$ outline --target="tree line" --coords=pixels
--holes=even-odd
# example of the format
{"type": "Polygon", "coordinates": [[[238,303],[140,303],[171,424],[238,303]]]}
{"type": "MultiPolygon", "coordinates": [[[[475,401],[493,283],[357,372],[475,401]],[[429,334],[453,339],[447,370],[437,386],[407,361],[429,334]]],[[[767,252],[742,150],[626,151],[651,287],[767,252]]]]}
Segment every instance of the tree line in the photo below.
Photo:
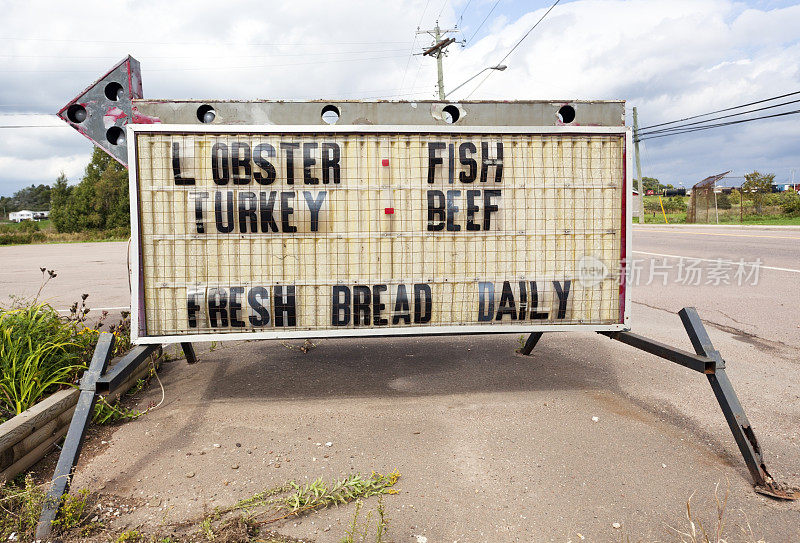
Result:
{"type": "Polygon", "coordinates": [[[128,175],[125,169],[99,148],[95,147],[91,161],[87,166],[82,180],[75,186],[68,185],[66,176],[62,173],[52,187],[50,217],[54,226],[58,232],[77,232],[89,230],[107,230],[129,228],[130,224],[128,186],[128,175]]]}
{"type": "Polygon", "coordinates": [[[19,190],[9,197],[5,196],[0,197],[0,206],[5,214],[12,212],[24,210],[37,211],[45,211],[50,209],[51,195],[51,187],[43,184],[38,185],[32,185],[19,190]]]}

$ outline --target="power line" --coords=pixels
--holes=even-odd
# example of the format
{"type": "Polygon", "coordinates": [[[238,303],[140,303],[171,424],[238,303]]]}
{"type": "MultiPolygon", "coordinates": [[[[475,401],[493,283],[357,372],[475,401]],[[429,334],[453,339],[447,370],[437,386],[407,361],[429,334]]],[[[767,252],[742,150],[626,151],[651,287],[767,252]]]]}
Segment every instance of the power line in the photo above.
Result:
{"type": "Polygon", "coordinates": [[[0,129],[17,129],[38,128],[68,128],[69,125],[64,124],[62,125],[0,125],[0,129]]]}
{"type": "MultiPolygon", "coordinates": [[[[407,61],[403,74],[400,87],[404,86],[405,79],[409,65],[411,60],[414,55],[414,50],[416,46],[417,42],[417,35],[415,32],[410,52],[407,61]]],[[[427,0],[425,7],[420,17],[417,27],[418,32],[421,25],[430,2],[430,0],[427,0]]]]}
{"type": "Polygon", "coordinates": [[[444,1],[440,10],[437,16],[437,20],[439,20],[440,19],[443,12],[449,1],[450,0],[444,0],[444,1]]]}
{"type": "Polygon", "coordinates": [[[800,102],[800,99],[780,103],[732,114],[712,118],[701,121],[697,121],[692,123],[688,123],[668,128],[664,128],[656,130],[652,130],[642,133],[642,129],[638,132],[642,135],[650,135],[658,133],[665,133],[685,128],[696,125],[702,125],[717,120],[734,117],[747,114],[771,109],[791,104],[800,102]]]}
{"type": "Polygon", "coordinates": [[[459,25],[460,26],[463,19],[464,14],[468,8],[472,1],[473,0],[469,0],[463,9],[457,20],[457,25],[459,25]]]}
{"type": "Polygon", "coordinates": [[[688,117],[664,123],[661,123],[640,128],[640,130],[646,130],[652,128],[669,125],[710,115],[733,110],[774,100],[800,94],[800,91],[793,92],[773,97],[744,104],[702,114],[688,117]]]}
{"type": "MultiPolygon", "coordinates": [[[[90,56],[36,55],[0,55],[0,58],[7,58],[56,59],[60,60],[113,59],[119,60],[122,55],[110,56],[90,56]]],[[[266,55],[273,56],[304,56],[336,55],[357,54],[365,54],[363,49],[347,51],[327,51],[313,52],[291,53],[267,53],[266,55]]],[[[265,54],[253,55],[240,55],[213,56],[202,56],[203,60],[214,59],[226,59],[234,57],[238,59],[245,58],[258,58],[263,59],[265,54]]],[[[161,56],[140,55],[140,59],[196,59],[198,55],[175,56],[177,55],[161,56]]],[[[391,49],[371,49],[369,53],[384,52],[401,52],[406,50],[403,48],[393,48],[391,49]]]]}
{"type": "Polygon", "coordinates": [[[130,41],[108,40],[92,40],[70,39],[4,37],[0,37],[0,40],[9,41],[65,42],[72,43],[101,44],[143,44],[147,45],[151,44],[166,45],[219,45],[217,44],[268,47],[279,46],[294,47],[298,47],[332,45],[366,45],[389,44],[407,44],[407,41],[363,41],[302,43],[272,42],[250,43],[244,42],[218,41],[214,42],[204,41],[193,42],[185,41],[130,41]]]}
{"type": "Polygon", "coordinates": [[[709,129],[754,121],[763,119],[780,117],[800,113],[800,109],[776,114],[768,115],[735,121],[731,121],[709,125],[697,127],[661,134],[652,135],[640,138],[639,141],[644,141],[644,140],[670,136],[674,135],[690,133],[709,129]]]}
{"type": "Polygon", "coordinates": [[[47,113],[25,112],[0,112],[0,116],[39,116],[56,117],[56,115],[52,113],[47,113]]]}
{"type": "MultiPolygon", "coordinates": [[[[270,68],[277,67],[286,67],[348,62],[358,62],[374,60],[404,58],[406,55],[393,55],[389,56],[383,56],[345,59],[333,59],[305,62],[297,62],[282,64],[273,64],[238,66],[211,66],[192,68],[148,68],[147,71],[154,72],[162,72],[166,71],[173,72],[196,71],[222,71],[238,69],[270,68]]],[[[0,70],[0,73],[96,73],[96,70],[0,70]]]]}
{"type": "MultiPolygon", "coordinates": [[[[501,65],[516,49],[527,37],[547,16],[560,2],[560,0],[556,0],[542,16],[522,37],[509,51],[499,62],[495,63],[495,65],[501,65]]],[[[491,70],[466,97],[469,98],[491,75],[496,70],[491,70]]]]}
{"type": "Polygon", "coordinates": [[[467,42],[471,42],[472,40],[478,32],[482,27],[499,3],[500,0],[497,0],[483,20],[473,34],[467,41],[467,42]]]}

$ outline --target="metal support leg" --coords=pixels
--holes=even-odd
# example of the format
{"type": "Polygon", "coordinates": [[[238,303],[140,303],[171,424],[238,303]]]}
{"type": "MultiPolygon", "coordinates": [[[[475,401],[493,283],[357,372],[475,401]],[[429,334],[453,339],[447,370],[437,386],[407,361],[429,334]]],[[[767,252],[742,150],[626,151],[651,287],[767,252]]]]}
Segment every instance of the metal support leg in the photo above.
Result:
{"type": "Polygon", "coordinates": [[[197,358],[195,352],[191,343],[186,342],[180,344],[185,356],[188,364],[193,364],[197,362],[197,358]]]}
{"type": "Polygon", "coordinates": [[[37,540],[44,540],[48,538],[61,503],[62,496],[68,491],[74,470],[82,448],[83,440],[96,400],[96,382],[105,371],[112,352],[115,337],[111,333],[103,332],[100,336],[89,367],[85,372],[80,383],[80,394],[53,477],[51,489],[46,496],[36,530],[35,536],[37,540]]]}
{"type": "Polygon", "coordinates": [[[96,391],[99,393],[107,393],[115,389],[140,368],[142,364],[146,362],[148,358],[161,347],[158,345],[140,345],[134,347],[106,373],[99,378],[96,382],[96,391]]]}
{"type": "Polygon", "coordinates": [[[714,347],[695,308],[683,308],[679,314],[697,354],[708,357],[716,362],[715,372],[707,375],[709,382],[752,477],[757,491],[764,494],[783,499],[798,499],[797,494],[790,489],[780,487],[773,479],[766,468],[758,441],[725,370],[725,361],[714,347]]]}
{"type": "Polygon", "coordinates": [[[776,498],[794,500],[800,498],[800,491],[776,483],[766,469],[759,444],[743,409],[725,371],[725,362],[719,352],[715,349],[695,308],[688,307],[681,310],[679,314],[697,355],[629,332],[598,332],[601,334],[639,349],[705,374],[710,384],[755,484],[756,491],[776,498]]]}
{"type": "Polygon", "coordinates": [[[520,349],[520,353],[526,356],[530,354],[542,336],[544,332],[535,332],[531,333],[524,346],[520,349]]]}

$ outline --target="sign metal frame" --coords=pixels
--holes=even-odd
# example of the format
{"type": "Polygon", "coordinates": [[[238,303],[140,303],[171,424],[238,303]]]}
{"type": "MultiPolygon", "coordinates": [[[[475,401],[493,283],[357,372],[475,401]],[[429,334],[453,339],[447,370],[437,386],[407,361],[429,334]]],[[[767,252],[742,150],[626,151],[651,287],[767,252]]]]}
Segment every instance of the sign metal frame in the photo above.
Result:
{"type": "Polygon", "coordinates": [[[623,158],[623,182],[621,204],[624,208],[620,227],[622,240],[620,259],[623,264],[631,253],[631,234],[632,206],[629,191],[632,186],[632,131],[624,126],[503,126],[411,125],[208,125],[145,124],[128,124],[127,137],[129,161],[129,179],[132,249],[131,260],[131,339],[134,344],[151,344],[268,339],[303,339],[349,337],[380,337],[483,334],[577,331],[609,332],[630,330],[630,301],[624,277],[619,278],[620,308],[623,316],[620,322],[612,324],[519,324],[430,326],[304,330],[279,329],[267,331],[140,336],[140,321],[144,307],[141,241],[139,223],[139,210],[137,134],[146,133],[194,134],[198,133],[331,134],[472,134],[551,134],[555,135],[588,134],[618,135],[624,137],[623,158]]]}

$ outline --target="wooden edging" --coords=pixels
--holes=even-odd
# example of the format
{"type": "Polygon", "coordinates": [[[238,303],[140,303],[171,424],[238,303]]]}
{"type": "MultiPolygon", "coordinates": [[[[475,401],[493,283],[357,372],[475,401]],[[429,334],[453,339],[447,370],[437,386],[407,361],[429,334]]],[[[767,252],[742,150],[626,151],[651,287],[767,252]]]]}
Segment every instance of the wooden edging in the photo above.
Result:
{"type": "MultiPolygon", "coordinates": [[[[78,389],[72,388],[58,391],[29,409],[5,422],[0,425],[0,484],[12,479],[32,466],[48,454],[53,446],[66,434],[80,393],[78,389]]],[[[124,382],[105,397],[112,403],[131,388],[150,371],[151,364],[149,359],[124,382]]]]}

